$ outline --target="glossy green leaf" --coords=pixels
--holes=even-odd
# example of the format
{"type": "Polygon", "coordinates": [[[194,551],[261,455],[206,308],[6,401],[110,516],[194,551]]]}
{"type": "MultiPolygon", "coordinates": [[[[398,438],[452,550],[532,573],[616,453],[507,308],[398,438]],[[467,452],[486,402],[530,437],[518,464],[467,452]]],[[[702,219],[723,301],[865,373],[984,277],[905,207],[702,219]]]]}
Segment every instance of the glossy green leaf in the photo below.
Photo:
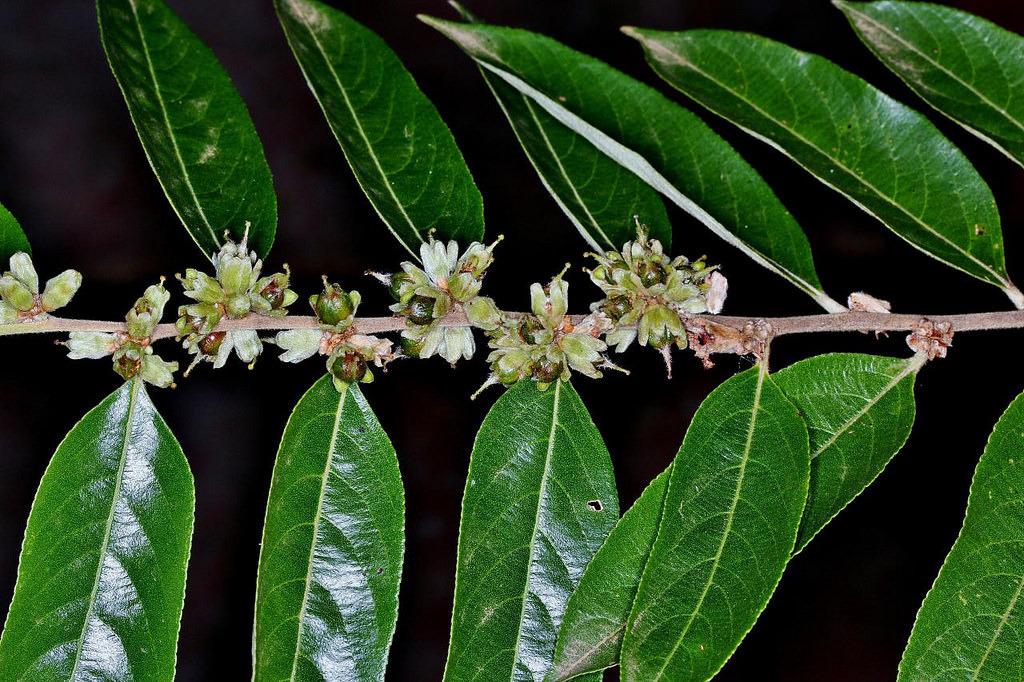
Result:
{"type": "Polygon", "coordinates": [[[559,380],[543,392],[530,380],[513,385],[494,405],[481,425],[472,453],[462,509],[451,639],[444,680],[542,680],[553,660],[557,633],[566,604],[588,563],[618,519],[618,505],[610,456],[588,412],[570,383],[559,380]]]}
{"type": "Polygon", "coordinates": [[[225,229],[240,240],[249,222],[249,244],[264,257],[273,243],[277,221],[276,195],[263,149],[243,100],[213,53],[161,0],[96,0],[102,44],[152,168],[177,215],[202,251],[209,256],[221,246],[225,229]]]}
{"type": "Polygon", "coordinates": [[[1003,289],[1018,307],[1024,305],[1024,296],[1010,281],[1005,269],[1000,220],[992,193],[965,156],[920,114],[890,98],[866,82],[825,59],[752,34],[707,30],[676,32],[625,29],[640,42],[653,69],[669,83],[709,109],[786,154],[826,184],[837,190],[920,250],[952,266],[1003,289]]]}
{"type": "Polygon", "coordinates": [[[928,103],[1024,166],[1024,38],[977,16],[948,7],[920,2],[892,2],[852,3],[835,0],[835,4],[844,12],[860,37],[882,62],[928,103]]]}
{"type": "Polygon", "coordinates": [[[482,197],[448,127],[392,50],[377,35],[343,13],[315,0],[274,0],[288,42],[359,183],[383,221],[406,250],[418,259],[418,247],[432,228],[439,238],[473,241],[482,240],[484,229],[482,197]]]}
{"type": "Polygon", "coordinates": [[[297,405],[288,422],[277,457],[268,504],[258,576],[254,638],[254,680],[382,680],[395,627],[404,548],[404,495],[395,450],[356,384],[350,385],[344,394],[339,394],[328,375],[316,382],[297,405]]]}
{"type": "Polygon", "coordinates": [[[1024,397],[1024,393],[1014,400],[996,424],[974,474],[963,527],[920,610],[900,665],[899,680],[908,682],[957,680],[1010,682],[1024,679],[1024,641],[1021,636],[1024,619],[1024,462],[1024,397]]]}
{"type": "Polygon", "coordinates": [[[141,379],[125,383],[86,415],[59,445],[43,477],[32,508],[23,545],[14,596],[0,643],[0,670],[5,680],[41,680],[170,681],[174,678],[176,648],[192,534],[195,500],[193,478],[181,448],[150,400],[141,379]]]}
{"type": "Polygon", "coordinates": [[[10,256],[17,252],[31,253],[29,241],[17,220],[10,211],[0,203],[0,266],[6,263],[10,256]]]}
{"type": "Polygon", "coordinates": [[[766,267],[787,279],[832,313],[844,308],[822,292],[805,234],[761,177],[723,140],[694,115],[675,104],[656,91],[597,60],[570,49],[549,38],[526,31],[421,17],[472,56],[486,71],[526,97],[541,110],[636,175],[707,226],[714,233],[766,267]]]}
{"type": "Polygon", "coordinates": [[[914,422],[916,409],[913,391],[917,373],[925,362],[924,356],[900,359],[868,355],[836,353],[816,356],[794,364],[773,375],[778,386],[797,407],[809,430],[812,461],[809,492],[796,546],[799,552],[833,518],[874,480],[906,442],[914,422]]]}
{"type": "Polygon", "coordinates": [[[627,620],[634,601],[641,576],[656,536],[671,467],[654,479],[615,526],[590,563],[567,605],[559,633],[553,666],[548,678],[551,682],[572,679],[617,665],[627,620]]]}
{"type": "MultiPolygon", "coordinates": [[[[564,125],[542,108],[496,75],[481,67],[481,74],[499,103],[524,151],[549,193],[589,245],[599,251],[620,250],[623,244],[636,236],[635,218],[648,228],[650,236],[661,241],[667,252],[671,247],[671,225],[663,203],[658,194],[637,176],[607,156],[585,138],[564,125]]],[[[468,22],[481,23],[458,3],[451,3],[468,22]]]]}
{"type": "Polygon", "coordinates": [[[716,674],[749,630],[769,600],[792,553],[808,490],[809,458],[807,430],[794,407],[760,365],[730,378],[709,395],[695,414],[671,470],[658,532],[642,576],[622,644],[620,664],[623,682],[667,680],[707,680],[716,674]]]}
{"type": "MultiPolygon", "coordinates": [[[[924,358],[904,360],[857,354],[829,354],[806,359],[772,376],[778,386],[795,405],[809,430],[811,458],[808,499],[804,509],[795,551],[799,551],[880,473],[908,438],[915,416],[913,385],[924,358]]],[[[561,629],[552,680],[564,680],[583,672],[602,669],[616,664],[627,617],[661,517],[667,471],[658,476],[618,524],[598,552],[570,600],[561,629]]]]}

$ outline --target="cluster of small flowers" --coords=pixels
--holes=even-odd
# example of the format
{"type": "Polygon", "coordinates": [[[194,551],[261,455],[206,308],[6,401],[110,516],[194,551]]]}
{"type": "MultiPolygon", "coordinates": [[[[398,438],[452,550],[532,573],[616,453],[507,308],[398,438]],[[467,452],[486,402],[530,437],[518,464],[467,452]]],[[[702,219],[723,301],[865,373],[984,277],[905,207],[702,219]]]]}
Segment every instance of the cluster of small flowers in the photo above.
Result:
{"type": "Polygon", "coordinates": [[[256,330],[246,329],[226,331],[213,331],[223,318],[242,319],[252,314],[276,317],[284,317],[288,308],[297,298],[297,294],[289,288],[290,272],[286,264],[284,271],[261,277],[262,261],[247,247],[248,225],[245,235],[237,245],[225,233],[225,243],[213,258],[215,272],[213,276],[191,268],[187,270],[184,277],[178,276],[184,288],[184,295],[196,302],[179,307],[175,326],[185,349],[195,357],[186,372],[186,376],[201,362],[211,362],[214,368],[223,367],[232,351],[245,363],[251,367],[264,348],[256,330]]]}
{"type": "Polygon", "coordinates": [[[500,239],[488,246],[473,241],[460,257],[456,241],[444,243],[431,237],[420,248],[422,267],[409,262],[402,263],[402,272],[386,275],[371,273],[387,285],[396,303],[390,306],[391,310],[406,319],[407,327],[402,333],[402,352],[407,357],[427,358],[437,355],[453,364],[461,358],[470,359],[476,351],[471,328],[444,325],[443,318],[454,312],[462,312],[473,327],[488,331],[497,329],[503,317],[491,298],[479,295],[486,271],[493,261],[493,251],[500,239]]]}
{"type": "Polygon", "coordinates": [[[69,350],[68,355],[71,359],[97,359],[112,355],[114,371],[127,380],[137,376],[149,383],[159,387],[173,386],[173,374],[178,368],[178,362],[165,361],[153,352],[152,338],[171,294],[164,288],[162,278],[160,283],[149,286],[125,316],[125,330],[111,333],[101,332],[71,332],[66,344],[69,350]]]}
{"type": "Polygon", "coordinates": [[[0,276],[0,324],[11,324],[38,320],[69,303],[81,285],[82,277],[80,273],[74,270],[67,270],[47,281],[41,294],[39,290],[39,279],[31,258],[27,253],[17,252],[10,257],[9,262],[10,269],[0,276]]]}
{"type": "Polygon", "coordinates": [[[286,362],[297,363],[318,354],[327,356],[327,369],[339,391],[347,384],[355,382],[370,383],[374,378],[370,365],[382,368],[397,357],[392,351],[392,341],[378,337],[356,333],[353,324],[361,298],[358,291],[347,292],[337,284],[330,283],[325,275],[323,279],[323,292],[309,297],[310,304],[320,324],[319,329],[300,329],[279,331],[273,342],[284,350],[279,359],[286,362]]]}

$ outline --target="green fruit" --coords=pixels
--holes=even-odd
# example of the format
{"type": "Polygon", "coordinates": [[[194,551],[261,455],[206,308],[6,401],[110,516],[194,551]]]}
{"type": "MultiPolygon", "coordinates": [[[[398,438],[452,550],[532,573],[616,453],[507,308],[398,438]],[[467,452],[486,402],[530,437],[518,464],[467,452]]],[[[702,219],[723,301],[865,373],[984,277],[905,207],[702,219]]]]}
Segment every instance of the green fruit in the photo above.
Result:
{"type": "Polygon", "coordinates": [[[435,302],[433,298],[418,295],[411,298],[405,310],[405,316],[413,323],[419,325],[429,324],[434,318],[433,314],[435,302]]]}
{"type": "Polygon", "coordinates": [[[412,278],[407,273],[399,272],[391,275],[389,279],[389,292],[395,301],[402,301],[402,289],[404,284],[412,282],[412,278]]]}
{"type": "Polygon", "coordinates": [[[423,342],[420,340],[410,338],[403,336],[400,339],[400,345],[404,355],[413,358],[419,358],[423,347],[423,342]]]}
{"type": "Polygon", "coordinates": [[[321,323],[330,326],[334,326],[353,316],[355,305],[351,296],[336,284],[325,285],[325,290],[321,294],[310,297],[310,302],[317,317],[321,323]]]}
{"type": "Polygon", "coordinates": [[[226,336],[226,332],[212,332],[201,339],[198,344],[200,350],[204,355],[211,356],[216,356],[219,351],[226,336]]]}
{"type": "Polygon", "coordinates": [[[606,300],[601,309],[611,320],[616,321],[622,318],[625,314],[631,310],[632,305],[628,296],[616,296],[606,300]]]}
{"type": "Polygon", "coordinates": [[[666,277],[666,273],[664,269],[660,264],[647,262],[642,262],[638,264],[637,273],[644,287],[652,287],[658,284],[664,283],[666,277]]]}
{"type": "Polygon", "coordinates": [[[363,358],[354,353],[347,353],[342,356],[336,357],[330,367],[330,371],[333,376],[340,381],[347,383],[351,383],[360,381],[367,375],[367,363],[363,358]]]}
{"type": "Polygon", "coordinates": [[[558,379],[562,374],[564,370],[564,366],[562,362],[553,361],[546,358],[538,362],[534,368],[533,377],[537,382],[546,384],[551,383],[558,379]]]}
{"type": "Polygon", "coordinates": [[[536,334],[544,328],[542,324],[535,316],[525,316],[520,321],[518,327],[518,332],[523,341],[529,344],[537,344],[536,334]]]}

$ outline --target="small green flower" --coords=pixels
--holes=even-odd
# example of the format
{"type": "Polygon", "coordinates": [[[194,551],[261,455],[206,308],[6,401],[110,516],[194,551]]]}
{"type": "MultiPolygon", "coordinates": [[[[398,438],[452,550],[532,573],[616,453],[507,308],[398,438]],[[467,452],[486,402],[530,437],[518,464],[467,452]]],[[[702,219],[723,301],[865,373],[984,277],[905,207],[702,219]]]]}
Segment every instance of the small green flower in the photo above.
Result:
{"type": "Polygon", "coordinates": [[[41,295],[39,289],[39,278],[30,256],[22,251],[11,256],[9,263],[10,269],[0,277],[0,297],[2,304],[0,311],[0,322],[5,324],[38,318],[67,305],[82,284],[82,275],[74,270],[67,270],[47,281],[41,295]]]}
{"type": "Polygon", "coordinates": [[[170,293],[164,288],[162,278],[160,284],[152,285],[145,290],[144,294],[129,311],[126,316],[126,329],[129,337],[136,339],[147,339],[152,336],[162,316],[165,307],[170,298],[170,293]]]}

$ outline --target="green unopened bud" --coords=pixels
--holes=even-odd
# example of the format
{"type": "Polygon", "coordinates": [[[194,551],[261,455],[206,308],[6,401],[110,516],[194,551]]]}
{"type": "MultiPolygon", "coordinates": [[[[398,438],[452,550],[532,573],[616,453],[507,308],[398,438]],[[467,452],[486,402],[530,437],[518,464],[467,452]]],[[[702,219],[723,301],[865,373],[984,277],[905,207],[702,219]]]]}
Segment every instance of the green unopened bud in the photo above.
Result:
{"type": "Polygon", "coordinates": [[[406,285],[411,284],[412,280],[411,276],[404,272],[399,272],[391,275],[388,280],[388,289],[390,294],[395,301],[401,302],[406,285]]]}
{"type": "Polygon", "coordinates": [[[178,362],[166,361],[154,354],[147,354],[143,356],[140,373],[141,378],[148,383],[161,388],[165,388],[174,385],[173,374],[178,368],[178,362]]]}
{"type": "Polygon", "coordinates": [[[404,355],[411,358],[419,358],[423,349],[424,344],[422,340],[418,339],[409,338],[403,335],[400,339],[400,345],[404,355]]]}
{"type": "Polygon", "coordinates": [[[82,276],[79,272],[69,269],[47,281],[40,301],[44,311],[50,312],[66,306],[71,300],[82,284],[82,276]]]}
{"type": "Polygon", "coordinates": [[[227,315],[234,319],[240,319],[245,317],[252,311],[252,304],[248,296],[241,294],[232,296],[225,301],[224,307],[227,315]]]}
{"type": "Polygon", "coordinates": [[[488,297],[478,296],[465,304],[465,312],[471,324],[484,330],[489,331],[497,328],[501,322],[502,318],[501,314],[493,300],[488,297]]]}
{"type": "Polygon", "coordinates": [[[230,340],[236,354],[240,360],[247,364],[252,365],[255,361],[262,351],[262,342],[259,338],[258,333],[254,330],[237,330],[229,332],[230,340]]]}
{"type": "Polygon", "coordinates": [[[67,356],[71,359],[99,359],[112,354],[117,348],[117,338],[115,334],[98,332],[78,332],[74,331],[69,333],[69,339],[66,345],[69,351],[67,356]]]}
{"type": "Polygon", "coordinates": [[[252,260],[247,256],[230,256],[220,259],[218,273],[220,283],[226,295],[230,297],[246,293],[252,284],[252,279],[254,268],[252,260]]]}
{"type": "Polygon", "coordinates": [[[278,332],[275,338],[276,345],[286,351],[279,356],[282,361],[294,363],[307,359],[319,352],[321,343],[325,333],[318,329],[296,329],[294,330],[286,330],[278,332]]]}
{"type": "Polygon", "coordinates": [[[435,299],[424,296],[416,295],[411,298],[404,312],[405,317],[414,324],[421,325],[428,324],[434,320],[434,313],[435,299]]]}
{"type": "Polygon", "coordinates": [[[18,321],[18,310],[6,302],[0,301],[0,324],[11,324],[18,321]]]}
{"type": "Polygon", "coordinates": [[[367,363],[362,357],[355,353],[346,353],[342,355],[333,357],[329,369],[336,382],[341,382],[345,384],[362,381],[366,377],[368,370],[367,363]]]}
{"type": "Polygon", "coordinates": [[[0,277],[0,296],[4,301],[18,310],[23,312],[31,310],[35,305],[35,299],[33,294],[25,284],[10,274],[0,277]]]}
{"type": "Polygon", "coordinates": [[[661,349],[673,342],[685,344],[685,329],[677,313],[662,305],[656,305],[648,309],[641,318],[638,327],[638,340],[641,345],[650,345],[655,348],[661,349]]]}
{"type": "Polygon", "coordinates": [[[30,256],[23,252],[17,252],[11,256],[9,261],[11,274],[28,288],[32,294],[38,294],[39,290],[39,283],[38,276],[33,264],[30,256]]]}
{"type": "Polygon", "coordinates": [[[147,288],[142,297],[138,299],[136,303],[126,316],[126,328],[130,338],[141,339],[149,338],[155,330],[163,313],[164,308],[170,297],[169,292],[163,287],[162,283],[147,288]]]}
{"type": "Polygon", "coordinates": [[[359,293],[355,291],[348,293],[337,284],[329,283],[325,277],[323,278],[324,288],[321,294],[310,296],[310,303],[319,321],[323,324],[332,327],[349,322],[355,313],[360,300],[359,293]]]}

